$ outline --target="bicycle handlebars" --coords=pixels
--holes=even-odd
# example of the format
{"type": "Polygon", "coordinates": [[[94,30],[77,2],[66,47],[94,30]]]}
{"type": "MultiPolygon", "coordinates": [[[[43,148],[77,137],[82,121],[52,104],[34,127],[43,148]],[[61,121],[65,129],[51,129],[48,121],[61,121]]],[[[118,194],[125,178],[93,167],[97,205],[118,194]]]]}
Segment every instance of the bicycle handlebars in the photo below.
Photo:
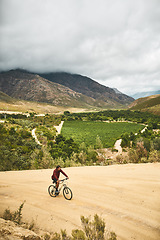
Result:
{"type": "Polygon", "coordinates": [[[59,181],[62,182],[66,180],[68,180],[68,178],[66,178],[59,181]]]}

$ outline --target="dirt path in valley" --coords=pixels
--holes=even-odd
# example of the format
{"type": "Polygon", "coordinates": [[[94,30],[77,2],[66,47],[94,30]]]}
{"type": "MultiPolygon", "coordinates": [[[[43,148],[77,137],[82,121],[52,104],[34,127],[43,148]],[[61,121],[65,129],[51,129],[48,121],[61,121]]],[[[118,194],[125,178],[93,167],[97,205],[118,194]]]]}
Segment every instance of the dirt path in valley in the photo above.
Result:
{"type": "Polygon", "coordinates": [[[64,121],[60,121],[62,122],[57,126],[53,126],[56,128],[57,132],[56,136],[57,135],[61,133],[61,131],[64,121]]]}
{"type": "MultiPolygon", "coordinates": [[[[62,122],[57,126],[53,126],[55,127],[57,131],[56,135],[60,134],[61,132],[61,131],[64,121],[60,121],[62,122]]],[[[37,144],[42,145],[38,139],[35,132],[36,130],[36,129],[35,127],[32,131],[32,136],[35,140],[37,144]]]]}
{"type": "MultiPolygon", "coordinates": [[[[118,150],[118,153],[121,154],[122,153],[122,149],[121,145],[122,139],[118,139],[115,143],[114,148],[118,150]]],[[[147,128],[146,125],[141,131],[142,134],[147,128]]],[[[134,134],[137,135],[137,133],[134,134]]]]}
{"type": "Polygon", "coordinates": [[[160,163],[148,164],[137,164],[103,166],[68,168],[63,170],[69,175],[69,186],[73,192],[73,199],[70,201],[65,200],[61,193],[58,197],[54,198],[50,197],[47,191],[48,185],[52,183],[50,177],[52,174],[52,170],[37,170],[2,172],[0,174],[0,210],[1,214],[8,206],[12,210],[17,210],[21,203],[26,200],[23,211],[23,215],[26,220],[30,222],[34,219],[39,227],[47,230],[60,232],[60,229],[67,229],[68,234],[73,229],[81,227],[80,218],[81,215],[88,216],[93,216],[97,213],[105,220],[107,228],[116,232],[119,240],[134,240],[158,240],[160,235],[160,163]]]}
{"type": "Polygon", "coordinates": [[[32,136],[35,140],[38,145],[42,145],[38,139],[35,133],[36,129],[35,127],[32,131],[32,136]]]}
{"type": "Polygon", "coordinates": [[[121,145],[122,139],[120,139],[116,141],[114,147],[114,149],[117,149],[119,154],[123,153],[122,152],[122,148],[121,145]]]}

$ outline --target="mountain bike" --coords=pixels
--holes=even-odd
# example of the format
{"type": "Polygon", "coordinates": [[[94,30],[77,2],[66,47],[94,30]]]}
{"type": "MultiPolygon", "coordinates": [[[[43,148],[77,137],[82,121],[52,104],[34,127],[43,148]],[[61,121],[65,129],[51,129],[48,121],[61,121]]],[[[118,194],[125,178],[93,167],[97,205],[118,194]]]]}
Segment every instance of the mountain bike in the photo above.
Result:
{"type": "Polygon", "coordinates": [[[57,197],[62,189],[63,187],[63,196],[66,198],[64,199],[71,200],[73,195],[71,190],[67,185],[67,181],[66,183],[67,178],[64,179],[60,180],[59,182],[60,186],[57,193],[56,192],[56,184],[53,180],[53,184],[51,184],[48,188],[49,195],[52,197],[57,197]]]}

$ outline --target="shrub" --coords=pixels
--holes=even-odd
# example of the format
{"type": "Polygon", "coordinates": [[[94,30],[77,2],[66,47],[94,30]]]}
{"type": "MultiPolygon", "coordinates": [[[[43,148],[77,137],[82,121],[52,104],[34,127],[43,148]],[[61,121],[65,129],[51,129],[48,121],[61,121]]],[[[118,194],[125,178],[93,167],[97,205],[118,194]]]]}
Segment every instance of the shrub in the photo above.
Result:
{"type": "Polygon", "coordinates": [[[142,157],[147,157],[147,151],[144,146],[143,143],[144,142],[138,142],[136,147],[136,151],[138,156],[138,159],[140,162],[142,157]]]}
{"type": "Polygon", "coordinates": [[[51,238],[51,240],[61,240],[61,235],[58,233],[54,233],[51,238]]]}
{"type": "Polygon", "coordinates": [[[3,218],[6,220],[10,220],[18,224],[21,224],[22,218],[22,210],[25,202],[23,202],[20,206],[17,211],[13,212],[10,211],[10,209],[6,209],[3,214],[3,218]]]}
{"type": "Polygon", "coordinates": [[[64,240],[71,240],[71,237],[67,235],[67,234],[66,230],[61,230],[61,239],[64,240]]]}
{"type": "Polygon", "coordinates": [[[128,133],[126,133],[121,136],[122,138],[121,146],[122,148],[126,147],[130,147],[130,138],[128,133]]]}
{"type": "Polygon", "coordinates": [[[160,138],[155,138],[153,141],[153,145],[155,150],[160,150],[160,138]]]}
{"type": "Polygon", "coordinates": [[[160,162],[160,153],[156,150],[154,150],[150,152],[148,160],[150,162],[160,162]]]}
{"type": "Polygon", "coordinates": [[[128,152],[129,157],[129,161],[134,163],[138,163],[138,157],[137,153],[135,149],[130,149],[129,154],[128,152]]]}
{"type": "Polygon", "coordinates": [[[81,164],[85,164],[87,158],[87,154],[82,150],[79,154],[78,157],[79,161],[81,164]]]}
{"type": "Polygon", "coordinates": [[[94,220],[92,221],[88,218],[83,217],[85,216],[81,216],[81,220],[84,231],[87,238],[87,240],[92,240],[96,239],[97,240],[102,240],[106,238],[104,238],[105,228],[105,224],[104,220],[103,220],[96,214],[94,216],[94,220]]]}
{"type": "Polygon", "coordinates": [[[75,229],[77,230],[72,230],[72,240],[85,240],[86,238],[85,237],[85,233],[81,230],[75,229]]]}
{"type": "Polygon", "coordinates": [[[101,140],[99,136],[97,136],[96,140],[95,149],[102,149],[103,147],[102,141],[101,140]]]}
{"type": "Polygon", "coordinates": [[[116,240],[117,238],[116,234],[114,232],[110,232],[109,235],[109,236],[108,240],[116,240]]]}
{"type": "Polygon", "coordinates": [[[124,160],[123,161],[123,156],[121,155],[117,155],[116,157],[116,161],[120,164],[122,164],[124,160]]]}
{"type": "Polygon", "coordinates": [[[87,152],[87,160],[90,162],[96,162],[97,160],[97,155],[98,155],[96,151],[95,152],[94,147],[90,146],[89,145],[87,152]]]}

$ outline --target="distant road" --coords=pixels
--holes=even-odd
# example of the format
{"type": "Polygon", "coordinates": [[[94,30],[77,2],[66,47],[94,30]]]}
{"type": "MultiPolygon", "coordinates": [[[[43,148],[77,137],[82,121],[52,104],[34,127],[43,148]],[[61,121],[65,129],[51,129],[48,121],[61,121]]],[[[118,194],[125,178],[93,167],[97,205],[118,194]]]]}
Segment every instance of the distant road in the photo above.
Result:
{"type": "Polygon", "coordinates": [[[32,131],[32,136],[35,140],[38,145],[42,145],[38,139],[35,133],[36,129],[35,127],[32,131]]]}
{"type": "Polygon", "coordinates": [[[60,121],[62,122],[57,126],[53,126],[56,128],[57,132],[56,136],[57,135],[61,133],[61,131],[62,127],[64,123],[64,121],[60,121]]]}
{"type": "Polygon", "coordinates": [[[118,153],[122,153],[122,149],[121,145],[122,139],[120,139],[116,141],[114,147],[114,148],[118,150],[118,153]]]}
{"type": "MultiPolygon", "coordinates": [[[[57,131],[56,135],[60,134],[61,132],[61,131],[64,121],[60,121],[62,122],[57,126],[53,126],[55,127],[57,131]]],[[[32,131],[32,136],[35,140],[37,144],[42,145],[38,139],[35,132],[36,130],[36,129],[35,127],[32,131]]]]}

